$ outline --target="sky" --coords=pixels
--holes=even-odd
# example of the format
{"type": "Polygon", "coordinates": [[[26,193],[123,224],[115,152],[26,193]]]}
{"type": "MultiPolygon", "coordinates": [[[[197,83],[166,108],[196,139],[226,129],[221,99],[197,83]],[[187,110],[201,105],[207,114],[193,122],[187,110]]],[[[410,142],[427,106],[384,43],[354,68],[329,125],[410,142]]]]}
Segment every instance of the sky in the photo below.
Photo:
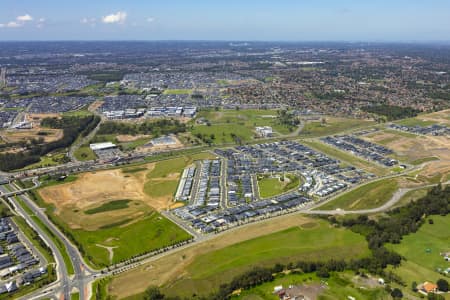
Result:
{"type": "Polygon", "coordinates": [[[0,0],[0,40],[214,40],[307,41],[450,41],[450,0],[279,0],[132,0],[0,0]]]}

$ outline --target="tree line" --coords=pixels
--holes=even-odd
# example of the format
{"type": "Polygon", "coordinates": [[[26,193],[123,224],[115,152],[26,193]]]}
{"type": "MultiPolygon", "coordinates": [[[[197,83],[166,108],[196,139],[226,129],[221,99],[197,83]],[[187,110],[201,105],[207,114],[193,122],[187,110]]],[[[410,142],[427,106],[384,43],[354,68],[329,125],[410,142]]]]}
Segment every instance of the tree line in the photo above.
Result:
{"type": "Polygon", "coordinates": [[[155,137],[163,135],[172,134],[176,134],[186,132],[187,128],[186,124],[182,123],[178,120],[170,119],[160,119],[162,120],[150,121],[144,122],[139,124],[120,122],[116,122],[110,121],[103,123],[100,127],[98,134],[121,134],[128,135],[149,134],[155,137]]]}
{"type": "Polygon", "coordinates": [[[79,135],[84,136],[88,135],[97,125],[100,121],[100,117],[91,115],[83,117],[67,116],[60,118],[46,118],[41,121],[41,126],[63,130],[63,137],[56,141],[45,143],[43,138],[30,140],[30,142],[25,144],[19,143],[15,146],[20,146],[24,147],[24,150],[20,152],[12,152],[0,154],[0,169],[3,171],[9,171],[22,168],[26,166],[40,161],[40,157],[45,155],[53,151],[68,147],[76,140],[79,135]]]}
{"type": "Polygon", "coordinates": [[[366,112],[384,116],[386,117],[388,121],[397,120],[399,119],[415,117],[420,111],[412,108],[410,107],[403,107],[383,104],[382,105],[368,106],[362,107],[362,110],[366,112]]]}

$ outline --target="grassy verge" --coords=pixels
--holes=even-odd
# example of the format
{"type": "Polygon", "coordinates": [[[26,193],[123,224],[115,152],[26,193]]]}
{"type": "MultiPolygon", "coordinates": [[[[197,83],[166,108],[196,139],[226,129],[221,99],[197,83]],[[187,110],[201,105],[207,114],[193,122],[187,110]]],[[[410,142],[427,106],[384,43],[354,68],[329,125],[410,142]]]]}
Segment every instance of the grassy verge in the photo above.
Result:
{"type": "Polygon", "coordinates": [[[62,256],[67,269],[69,275],[73,275],[74,273],[74,268],[71,260],[67,252],[67,250],[63,242],[44,224],[41,219],[36,216],[33,212],[24,202],[21,198],[16,196],[15,198],[18,203],[33,220],[48,236],[55,244],[58,248],[62,256]]]}
{"type": "Polygon", "coordinates": [[[33,242],[33,244],[40,253],[44,256],[48,263],[53,263],[55,262],[52,251],[51,250],[45,243],[33,228],[30,227],[23,217],[15,216],[13,218],[15,224],[19,227],[21,231],[29,240],[33,242]]]}
{"type": "Polygon", "coordinates": [[[317,209],[322,210],[331,210],[339,208],[346,210],[355,210],[375,208],[380,206],[389,200],[398,188],[398,182],[394,179],[385,179],[366,184],[359,187],[338,197],[322,206],[317,209]]]}
{"type": "Polygon", "coordinates": [[[80,300],[80,295],[77,291],[76,293],[72,293],[71,296],[71,300],[80,300]]]}
{"type": "Polygon", "coordinates": [[[92,283],[92,294],[90,298],[90,300],[105,300],[109,299],[108,293],[107,291],[107,287],[111,280],[111,278],[101,278],[103,279],[98,279],[92,283]]]}

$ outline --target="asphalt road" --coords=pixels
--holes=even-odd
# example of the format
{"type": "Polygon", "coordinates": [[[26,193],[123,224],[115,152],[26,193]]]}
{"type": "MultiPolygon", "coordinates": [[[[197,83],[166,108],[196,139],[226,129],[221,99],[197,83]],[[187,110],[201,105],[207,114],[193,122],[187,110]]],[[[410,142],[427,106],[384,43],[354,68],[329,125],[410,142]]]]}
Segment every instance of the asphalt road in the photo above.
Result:
{"type": "MultiPolygon", "coordinates": [[[[33,212],[33,214],[39,218],[49,230],[53,232],[58,239],[62,241],[66,248],[69,256],[74,268],[75,275],[70,278],[67,271],[67,266],[66,266],[59,250],[50,238],[35,224],[33,220],[20,206],[14,198],[13,200],[16,205],[18,210],[23,214],[26,219],[32,223],[39,234],[46,237],[51,243],[53,245],[52,250],[58,258],[58,266],[61,276],[61,283],[59,291],[63,293],[65,299],[70,299],[70,291],[74,288],[78,288],[80,295],[80,299],[86,299],[86,287],[89,282],[92,275],[97,273],[97,272],[88,267],[83,261],[81,256],[78,250],[59,230],[47,217],[45,213],[25,194],[18,195],[33,212]]],[[[11,189],[16,189],[16,186],[10,185],[11,189]]],[[[57,289],[55,293],[59,290],[57,289]]]]}
{"type": "MultiPolygon", "coordinates": [[[[63,292],[64,296],[70,298],[69,281],[70,281],[66,266],[64,262],[63,258],[58,248],[53,241],[35,222],[24,210],[17,202],[17,200],[13,197],[9,197],[9,199],[14,205],[18,214],[25,218],[28,222],[34,229],[49,246],[54,254],[57,265],[58,282],[59,282],[61,286],[65,287],[62,292],[63,292]]],[[[3,193],[7,193],[9,192],[4,186],[0,186],[0,191],[3,193]]]]}

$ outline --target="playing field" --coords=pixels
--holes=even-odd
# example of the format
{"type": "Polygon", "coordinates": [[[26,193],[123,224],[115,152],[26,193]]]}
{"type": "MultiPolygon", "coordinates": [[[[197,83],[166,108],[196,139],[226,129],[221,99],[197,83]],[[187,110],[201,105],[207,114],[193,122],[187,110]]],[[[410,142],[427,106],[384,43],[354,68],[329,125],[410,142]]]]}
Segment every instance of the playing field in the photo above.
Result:
{"type": "Polygon", "coordinates": [[[400,244],[391,245],[387,245],[388,248],[393,250],[405,257],[400,266],[392,271],[397,274],[406,282],[407,286],[411,286],[412,281],[419,283],[426,281],[436,282],[440,278],[444,277],[435,271],[439,268],[443,270],[450,267],[450,262],[445,261],[439,253],[446,252],[450,252],[450,215],[444,216],[435,216],[429,217],[417,232],[408,235],[403,238],[400,244]],[[427,220],[431,218],[435,224],[429,224],[427,220]]]}
{"type": "Polygon", "coordinates": [[[390,178],[369,183],[357,188],[338,197],[318,208],[320,210],[331,210],[335,209],[352,210],[369,209],[378,207],[390,200],[392,196],[398,188],[397,180],[390,178]]]}
{"type": "Polygon", "coordinates": [[[110,288],[112,295],[121,298],[129,296],[137,292],[141,292],[150,284],[163,284],[165,293],[187,296],[208,292],[216,288],[223,282],[229,281],[236,275],[254,266],[271,266],[277,262],[286,262],[301,260],[316,260],[336,258],[361,257],[369,254],[366,242],[363,237],[347,230],[334,228],[324,221],[296,216],[287,216],[282,219],[267,221],[225,233],[210,241],[198,244],[148,264],[114,279],[110,288]],[[125,284],[131,288],[127,290],[119,288],[125,284]]]}

